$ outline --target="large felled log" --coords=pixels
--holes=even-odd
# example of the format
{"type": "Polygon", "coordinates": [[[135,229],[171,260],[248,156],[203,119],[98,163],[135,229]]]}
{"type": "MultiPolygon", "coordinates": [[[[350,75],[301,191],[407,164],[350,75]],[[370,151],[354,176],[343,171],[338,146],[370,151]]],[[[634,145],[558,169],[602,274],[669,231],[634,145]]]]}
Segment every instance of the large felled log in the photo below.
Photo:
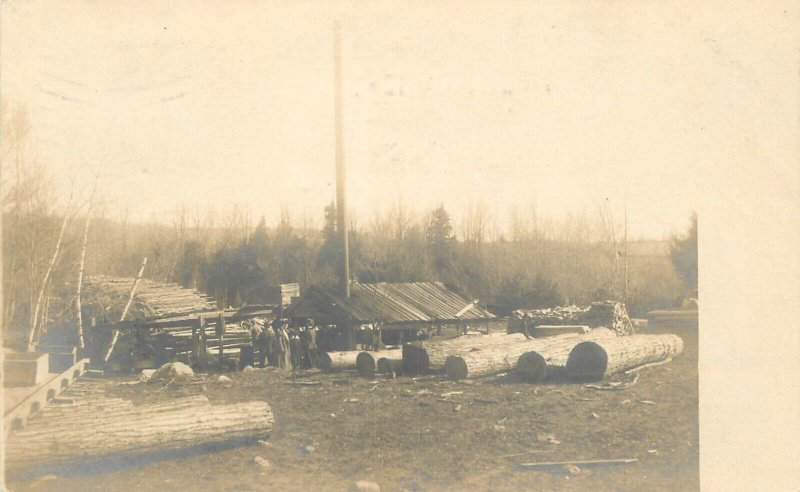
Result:
{"type": "Polygon", "coordinates": [[[581,343],[575,346],[570,353],[566,365],[567,374],[574,380],[599,380],[603,378],[640,365],[666,360],[679,354],[683,349],[683,340],[676,335],[668,334],[666,335],[638,335],[599,340],[581,343]]]}
{"type": "Polygon", "coordinates": [[[357,358],[360,352],[361,351],[343,351],[341,352],[328,352],[320,354],[319,359],[319,368],[324,372],[332,372],[347,369],[356,369],[357,358]]]}
{"type": "Polygon", "coordinates": [[[414,342],[404,345],[402,357],[404,370],[410,374],[417,374],[429,371],[438,371],[443,369],[447,358],[450,355],[466,353],[477,348],[487,348],[500,345],[523,342],[528,340],[522,333],[511,334],[495,333],[488,335],[466,335],[446,340],[418,342],[414,342]]]}
{"type": "Polygon", "coordinates": [[[529,352],[536,352],[540,354],[547,354],[550,350],[565,346],[573,346],[588,339],[616,336],[609,330],[601,329],[585,334],[579,334],[573,333],[537,339],[529,339],[522,341],[508,341],[502,344],[489,344],[475,347],[470,351],[464,353],[448,355],[445,362],[445,374],[452,379],[463,379],[469,377],[475,377],[499,373],[514,369],[522,355],[529,352]]]}
{"type": "Polygon", "coordinates": [[[516,366],[517,374],[524,380],[528,382],[540,382],[547,378],[555,368],[564,368],[571,350],[580,342],[615,337],[616,333],[610,329],[602,328],[597,328],[590,331],[579,338],[561,337],[550,337],[548,342],[542,349],[525,352],[517,359],[516,366]]]}
{"type": "Polygon", "coordinates": [[[267,402],[253,402],[218,405],[212,405],[205,396],[199,395],[163,403],[135,405],[129,401],[116,398],[94,398],[85,404],[77,406],[49,407],[41,417],[31,419],[28,426],[11,434],[7,444],[7,467],[15,474],[49,471],[107,461],[126,461],[224,445],[228,443],[253,440],[269,436],[273,426],[273,415],[267,402]]]}
{"type": "Polygon", "coordinates": [[[358,354],[356,360],[356,366],[360,374],[366,376],[374,375],[378,367],[377,361],[382,358],[396,360],[402,360],[402,350],[384,350],[380,351],[363,351],[358,354]]]}

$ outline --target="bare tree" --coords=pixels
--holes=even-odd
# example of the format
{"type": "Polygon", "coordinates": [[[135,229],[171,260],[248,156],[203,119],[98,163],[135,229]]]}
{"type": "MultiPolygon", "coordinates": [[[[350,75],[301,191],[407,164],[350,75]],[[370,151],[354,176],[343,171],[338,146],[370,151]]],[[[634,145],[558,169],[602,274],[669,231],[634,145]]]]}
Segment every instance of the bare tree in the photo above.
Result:
{"type": "Polygon", "coordinates": [[[79,265],[76,297],[75,301],[76,307],[77,329],[78,344],[81,349],[85,348],[84,330],[83,323],[81,299],[82,293],[82,287],[84,272],[89,229],[91,217],[93,212],[94,198],[96,191],[99,177],[96,174],[93,188],[90,196],[86,214],[79,265]]]}
{"type": "Polygon", "coordinates": [[[70,208],[72,201],[72,195],[70,195],[70,199],[67,206],[53,254],[44,275],[34,309],[28,335],[28,350],[32,352],[34,339],[37,335],[39,328],[37,324],[42,304],[51,274],[60,252],[64,236],[70,216],[70,208]]]}

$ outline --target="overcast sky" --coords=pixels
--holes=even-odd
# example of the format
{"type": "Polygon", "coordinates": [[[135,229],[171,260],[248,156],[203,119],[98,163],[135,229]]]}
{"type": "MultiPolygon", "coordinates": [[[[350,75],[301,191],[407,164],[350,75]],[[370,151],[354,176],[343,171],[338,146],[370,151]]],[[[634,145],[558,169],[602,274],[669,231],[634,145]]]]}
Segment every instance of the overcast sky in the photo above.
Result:
{"type": "Polygon", "coordinates": [[[112,210],[129,209],[133,219],[166,218],[181,204],[222,209],[238,202],[274,224],[283,204],[296,215],[322,215],[323,206],[334,198],[333,19],[341,19],[343,35],[344,133],[349,205],[363,222],[398,200],[418,211],[443,203],[457,219],[472,203],[486,207],[503,225],[511,207],[532,207],[558,218],[583,211],[592,215],[605,202],[620,222],[627,198],[630,234],[658,238],[685,228],[690,214],[714,186],[704,180],[705,169],[723,167],[722,154],[707,147],[725,145],[727,117],[747,118],[748,107],[784,109],[757,75],[771,39],[763,31],[750,52],[739,47],[751,35],[746,20],[759,12],[730,8],[721,20],[718,8],[666,2],[524,2],[413,2],[379,3],[176,1],[9,1],[2,8],[2,96],[5,107],[23,104],[29,111],[36,157],[50,167],[64,194],[71,174],[88,181],[93,167],[104,165],[103,192],[112,210]],[[730,106],[740,93],[762,93],[752,105],[730,106]]]}

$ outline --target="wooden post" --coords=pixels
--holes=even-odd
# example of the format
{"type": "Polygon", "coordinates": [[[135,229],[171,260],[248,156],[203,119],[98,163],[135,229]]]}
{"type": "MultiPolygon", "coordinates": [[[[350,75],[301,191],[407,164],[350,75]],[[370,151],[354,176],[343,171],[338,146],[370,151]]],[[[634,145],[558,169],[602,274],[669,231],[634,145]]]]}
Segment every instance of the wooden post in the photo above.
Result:
{"type": "MultiPolygon", "coordinates": [[[[343,140],[342,89],[341,42],[340,25],[337,20],[334,24],[334,71],[335,93],[335,156],[336,178],[336,206],[338,231],[341,237],[342,255],[342,263],[340,275],[340,294],[346,298],[350,298],[349,257],[349,251],[346,212],[345,170],[343,140]]],[[[347,349],[351,349],[349,343],[347,349]]]]}
{"type": "Polygon", "coordinates": [[[225,322],[224,313],[221,311],[217,320],[216,330],[219,340],[218,355],[220,367],[223,367],[224,348],[223,346],[225,330],[225,322]]]}
{"type": "MultiPolygon", "coordinates": [[[[90,340],[91,340],[95,341],[92,343],[96,344],[95,332],[95,328],[97,324],[97,318],[93,316],[91,316],[89,321],[91,336],[90,340]]],[[[94,353],[94,348],[88,351],[90,355],[94,353]]],[[[85,349],[80,352],[82,352],[87,349],[85,349]]]]}
{"type": "Polygon", "coordinates": [[[192,326],[192,342],[191,363],[197,364],[199,358],[200,346],[199,329],[201,326],[201,317],[198,317],[195,321],[192,326]]]}

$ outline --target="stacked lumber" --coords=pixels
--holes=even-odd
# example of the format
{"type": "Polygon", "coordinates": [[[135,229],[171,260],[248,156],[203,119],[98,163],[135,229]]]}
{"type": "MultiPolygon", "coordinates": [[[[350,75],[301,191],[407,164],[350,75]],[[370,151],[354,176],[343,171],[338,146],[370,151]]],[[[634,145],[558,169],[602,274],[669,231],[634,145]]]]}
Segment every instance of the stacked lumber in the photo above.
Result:
{"type": "MultiPolygon", "coordinates": [[[[216,309],[216,303],[209,297],[193,289],[187,289],[177,284],[157,282],[149,279],[142,279],[136,289],[133,304],[126,318],[132,320],[169,314],[191,313],[216,309]]],[[[90,304],[101,303],[106,311],[121,310],[125,304],[134,279],[123,277],[112,277],[104,275],[95,275],[86,279],[87,298],[90,304]]]]}
{"type": "Polygon", "coordinates": [[[392,350],[370,351],[361,352],[357,355],[356,362],[356,366],[360,374],[364,376],[372,376],[378,369],[378,361],[381,359],[402,361],[402,350],[396,349],[392,350]]]}
{"type": "MultiPolygon", "coordinates": [[[[162,283],[147,279],[141,279],[135,293],[133,302],[126,317],[129,321],[171,314],[185,314],[212,310],[216,309],[216,303],[209,297],[193,289],[188,289],[174,283],[162,283]]],[[[131,278],[98,275],[86,278],[86,305],[99,320],[107,319],[116,321],[126,303],[132,285],[135,279],[131,278]]]]}
{"type": "Polygon", "coordinates": [[[513,316],[514,320],[519,320],[528,319],[530,326],[547,325],[581,324],[578,322],[583,314],[589,310],[589,306],[581,306],[572,305],[568,306],[558,306],[549,308],[537,309],[521,309],[514,311],[513,316]]]}
{"type": "Polygon", "coordinates": [[[624,303],[616,301],[595,302],[588,306],[570,306],[541,309],[514,311],[508,327],[508,333],[521,332],[523,327],[527,325],[534,333],[536,327],[543,325],[587,325],[592,328],[603,327],[612,329],[620,335],[629,335],[633,333],[633,327],[624,303]]]}
{"type": "MultiPolygon", "coordinates": [[[[583,341],[610,337],[615,339],[615,332],[605,329],[597,329],[585,334],[572,333],[537,339],[527,339],[523,341],[508,341],[498,344],[483,344],[475,347],[470,351],[449,355],[446,359],[444,369],[447,376],[452,379],[460,379],[483,376],[512,370],[516,368],[519,358],[527,353],[548,354],[552,351],[563,351],[566,347],[567,352],[573,347],[583,341]]],[[[544,354],[543,358],[549,357],[544,354]]]]}
{"type": "Polygon", "coordinates": [[[342,351],[338,352],[327,352],[320,354],[318,361],[320,370],[324,372],[334,372],[346,369],[355,369],[357,366],[357,359],[361,351],[342,351]]]}
{"type": "Polygon", "coordinates": [[[444,369],[446,359],[449,355],[466,353],[477,348],[485,349],[498,345],[505,345],[522,342],[528,340],[522,333],[507,334],[493,333],[488,335],[466,335],[446,340],[414,342],[404,345],[402,353],[403,368],[409,374],[418,374],[430,371],[438,371],[444,369]]]}
{"type": "Polygon", "coordinates": [[[204,394],[160,402],[134,405],[130,400],[104,397],[104,393],[95,393],[78,400],[72,405],[47,406],[22,429],[11,434],[7,443],[7,467],[14,475],[34,471],[67,469],[76,466],[85,467],[108,461],[127,461],[185,451],[199,450],[228,443],[253,440],[269,436],[273,426],[273,415],[267,402],[253,402],[212,405],[204,394]]]}
{"type": "Polygon", "coordinates": [[[667,334],[665,335],[636,335],[625,337],[618,337],[584,342],[576,345],[571,351],[566,362],[566,370],[571,379],[595,381],[641,365],[667,360],[681,353],[683,349],[683,340],[676,335],[667,334]]]}

